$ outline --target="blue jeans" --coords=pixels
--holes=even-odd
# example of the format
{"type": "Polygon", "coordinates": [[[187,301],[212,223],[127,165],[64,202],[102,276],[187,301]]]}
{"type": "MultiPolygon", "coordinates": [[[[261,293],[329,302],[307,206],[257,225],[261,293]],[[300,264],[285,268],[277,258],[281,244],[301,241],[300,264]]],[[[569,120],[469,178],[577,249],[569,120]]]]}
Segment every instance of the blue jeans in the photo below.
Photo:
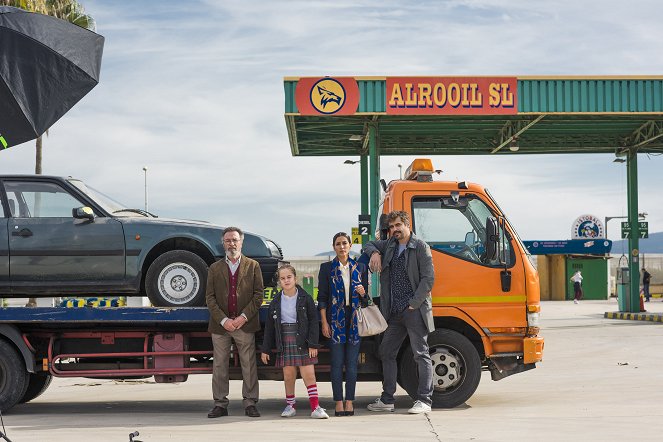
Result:
{"type": "Polygon", "coordinates": [[[331,356],[331,378],[334,401],[343,401],[343,367],[345,364],[345,400],[355,401],[355,390],[357,378],[357,370],[360,342],[354,345],[347,343],[335,343],[330,340],[329,344],[331,356]]]}

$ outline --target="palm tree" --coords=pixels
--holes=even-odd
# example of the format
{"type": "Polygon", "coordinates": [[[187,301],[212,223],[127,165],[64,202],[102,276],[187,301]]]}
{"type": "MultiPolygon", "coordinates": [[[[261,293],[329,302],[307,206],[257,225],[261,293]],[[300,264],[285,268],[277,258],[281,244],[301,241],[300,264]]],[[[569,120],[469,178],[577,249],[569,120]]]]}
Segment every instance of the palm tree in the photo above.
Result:
{"type": "MultiPolygon", "coordinates": [[[[96,31],[96,23],[92,16],[86,14],[83,6],[75,0],[0,0],[0,5],[18,7],[25,10],[55,17],[69,22],[92,31],[96,31]]],[[[35,174],[42,174],[42,136],[39,136],[36,140],[35,174]]],[[[36,298],[29,298],[27,306],[36,306],[36,298]]],[[[48,130],[44,133],[48,136],[48,130]]]]}

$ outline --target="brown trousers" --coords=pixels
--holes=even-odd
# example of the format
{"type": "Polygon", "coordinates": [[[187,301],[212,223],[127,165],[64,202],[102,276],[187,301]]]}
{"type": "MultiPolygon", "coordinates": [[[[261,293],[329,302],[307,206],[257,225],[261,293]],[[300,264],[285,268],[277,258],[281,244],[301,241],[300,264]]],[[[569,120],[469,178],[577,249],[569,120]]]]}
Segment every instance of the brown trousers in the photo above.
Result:
{"type": "Polygon", "coordinates": [[[223,334],[212,333],[213,351],[213,365],[212,388],[214,405],[227,408],[229,401],[227,397],[229,393],[229,362],[231,343],[233,340],[238,350],[243,379],[242,394],[244,407],[257,404],[259,396],[259,387],[257,371],[255,340],[255,334],[246,332],[241,329],[223,334]]]}

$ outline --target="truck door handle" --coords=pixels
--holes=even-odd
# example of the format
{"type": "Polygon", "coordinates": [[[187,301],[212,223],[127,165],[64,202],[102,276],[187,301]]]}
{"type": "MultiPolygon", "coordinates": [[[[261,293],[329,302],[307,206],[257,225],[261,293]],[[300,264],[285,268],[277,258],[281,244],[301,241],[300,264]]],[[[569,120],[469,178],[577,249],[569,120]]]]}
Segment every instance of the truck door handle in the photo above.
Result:
{"type": "Polygon", "coordinates": [[[27,228],[24,228],[19,231],[14,231],[12,232],[12,236],[14,236],[29,237],[33,235],[33,234],[31,230],[27,228]]]}

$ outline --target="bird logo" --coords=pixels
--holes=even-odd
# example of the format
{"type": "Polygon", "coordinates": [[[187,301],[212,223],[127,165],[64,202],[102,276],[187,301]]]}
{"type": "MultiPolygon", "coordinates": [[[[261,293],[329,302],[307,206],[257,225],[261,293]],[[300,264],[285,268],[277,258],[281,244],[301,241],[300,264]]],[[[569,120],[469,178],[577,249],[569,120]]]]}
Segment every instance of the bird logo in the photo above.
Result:
{"type": "Polygon", "coordinates": [[[325,114],[333,114],[339,111],[345,103],[345,99],[346,93],[344,88],[340,82],[330,77],[326,77],[316,82],[311,89],[310,98],[312,106],[319,112],[325,114]]]}

